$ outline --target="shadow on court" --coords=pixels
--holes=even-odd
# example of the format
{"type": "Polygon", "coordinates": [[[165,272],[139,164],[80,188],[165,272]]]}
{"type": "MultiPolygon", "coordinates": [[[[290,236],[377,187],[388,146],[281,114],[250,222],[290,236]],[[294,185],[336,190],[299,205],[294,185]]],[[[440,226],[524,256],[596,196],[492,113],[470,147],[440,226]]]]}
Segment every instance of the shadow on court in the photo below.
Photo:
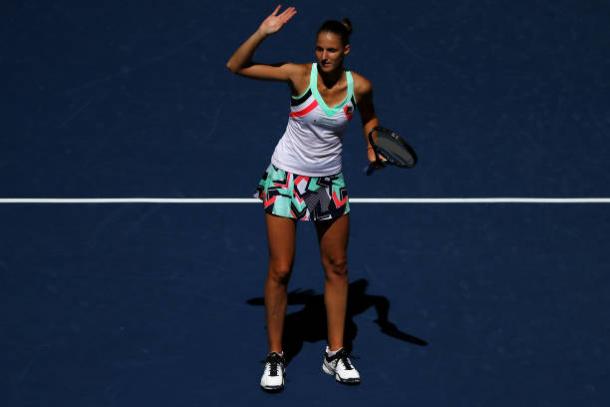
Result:
{"type": "MultiPolygon", "coordinates": [[[[319,342],[327,339],[327,322],[323,294],[317,294],[312,290],[306,290],[302,291],[297,289],[288,294],[288,305],[304,305],[303,309],[287,314],[285,319],[283,343],[285,356],[287,364],[301,351],[304,342],[319,342]]],[[[389,319],[390,302],[386,297],[378,295],[370,295],[366,293],[369,282],[365,279],[358,279],[350,284],[346,320],[344,344],[347,349],[351,350],[359,329],[354,321],[354,317],[365,312],[373,306],[378,316],[375,322],[384,334],[402,341],[421,346],[429,345],[426,341],[402,331],[393,323],[389,319]]],[[[257,297],[247,300],[247,304],[260,306],[264,304],[264,297],[257,297]]]]}

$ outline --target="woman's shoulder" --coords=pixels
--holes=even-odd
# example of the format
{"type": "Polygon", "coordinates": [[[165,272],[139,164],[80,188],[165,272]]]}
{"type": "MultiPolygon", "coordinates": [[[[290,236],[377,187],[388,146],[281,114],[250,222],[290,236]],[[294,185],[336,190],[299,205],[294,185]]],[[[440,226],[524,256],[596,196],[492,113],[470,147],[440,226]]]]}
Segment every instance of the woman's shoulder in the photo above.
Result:
{"type": "Polygon", "coordinates": [[[290,70],[291,86],[293,95],[299,95],[306,91],[309,86],[309,80],[312,67],[312,63],[298,63],[288,62],[287,65],[289,65],[288,69],[290,70]]]}
{"type": "Polygon", "coordinates": [[[368,94],[372,92],[372,82],[365,77],[359,73],[354,71],[350,71],[352,75],[354,83],[354,90],[357,95],[361,95],[368,94]]]}

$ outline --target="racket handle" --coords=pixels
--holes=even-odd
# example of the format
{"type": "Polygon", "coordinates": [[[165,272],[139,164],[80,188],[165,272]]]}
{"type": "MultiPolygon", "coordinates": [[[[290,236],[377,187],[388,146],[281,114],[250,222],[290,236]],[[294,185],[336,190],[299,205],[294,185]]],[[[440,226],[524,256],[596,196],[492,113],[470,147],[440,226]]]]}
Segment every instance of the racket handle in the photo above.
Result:
{"type": "Polygon", "coordinates": [[[364,173],[367,175],[365,176],[370,176],[375,170],[375,166],[374,168],[373,164],[369,164],[368,166],[364,168],[364,173]]]}

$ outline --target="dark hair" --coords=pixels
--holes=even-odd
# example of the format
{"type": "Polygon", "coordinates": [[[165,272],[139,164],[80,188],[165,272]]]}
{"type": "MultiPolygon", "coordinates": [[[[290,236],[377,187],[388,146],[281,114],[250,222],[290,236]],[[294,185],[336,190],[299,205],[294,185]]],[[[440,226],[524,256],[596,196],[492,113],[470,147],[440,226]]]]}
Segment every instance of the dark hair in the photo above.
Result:
{"type": "Polygon", "coordinates": [[[333,20],[329,20],[325,21],[319,29],[317,35],[323,32],[330,32],[338,35],[341,39],[343,44],[345,45],[349,44],[350,40],[350,36],[352,32],[352,25],[350,20],[346,18],[343,18],[342,21],[333,20]]]}

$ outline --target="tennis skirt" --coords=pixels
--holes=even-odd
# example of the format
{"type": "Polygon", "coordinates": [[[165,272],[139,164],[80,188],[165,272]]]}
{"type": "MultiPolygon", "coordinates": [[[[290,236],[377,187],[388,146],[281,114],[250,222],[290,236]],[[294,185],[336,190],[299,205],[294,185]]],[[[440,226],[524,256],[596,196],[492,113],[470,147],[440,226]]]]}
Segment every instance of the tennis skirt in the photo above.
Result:
{"type": "Polygon", "coordinates": [[[334,219],[350,212],[347,189],[342,173],[330,176],[314,177],[295,174],[278,168],[271,163],[260,179],[255,196],[262,200],[265,212],[272,215],[304,221],[324,221],[334,219]]]}

